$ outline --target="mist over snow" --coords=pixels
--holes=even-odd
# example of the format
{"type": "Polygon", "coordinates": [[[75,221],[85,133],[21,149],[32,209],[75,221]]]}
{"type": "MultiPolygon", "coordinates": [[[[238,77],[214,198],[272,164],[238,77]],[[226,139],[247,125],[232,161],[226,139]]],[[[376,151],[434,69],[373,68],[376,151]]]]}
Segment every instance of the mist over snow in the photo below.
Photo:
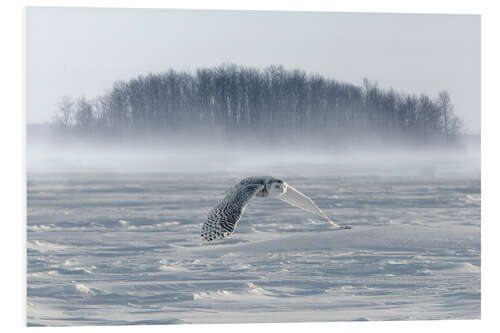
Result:
{"type": "Polygon", "coordinates": [[[465,137],[460,144],[450,147],[444,146],[423,146],[407,145],[395,142],[367,142],[355,144],[344,144],[309,142],[297,140],[288,143],[286,139],[264,142],[260,142],[259,138],[234,140],[215,133],[199,137],[187,134],[168,139],[150,138],[137,138],[125,139],[118,142],[71,138],[66,141],[39,133],[31,135],[28,129],[27,162],[28,172],[189,172],[202,172],[254,174],[286,171],[308,172],[309,168],[337,174],[371,173],[416,176],[450,176],[462,174],[479,177],[480,171],[480,138],[475,136],[465,137]]]}

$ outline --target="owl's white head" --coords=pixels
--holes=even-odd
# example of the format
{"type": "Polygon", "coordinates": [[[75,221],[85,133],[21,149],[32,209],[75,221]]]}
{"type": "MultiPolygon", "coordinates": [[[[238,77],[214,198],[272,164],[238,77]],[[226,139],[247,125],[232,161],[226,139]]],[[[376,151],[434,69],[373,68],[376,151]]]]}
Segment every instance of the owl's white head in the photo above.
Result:
{"type": "Polygon", "coordinates": [[[274,179],[266,185],[266,191],[268,192],[268,196],[271,197],[275,197],[273,198],[279,197],[283,194],[286,193],[287,185],[284,181],[278,179],[274,179]]]}

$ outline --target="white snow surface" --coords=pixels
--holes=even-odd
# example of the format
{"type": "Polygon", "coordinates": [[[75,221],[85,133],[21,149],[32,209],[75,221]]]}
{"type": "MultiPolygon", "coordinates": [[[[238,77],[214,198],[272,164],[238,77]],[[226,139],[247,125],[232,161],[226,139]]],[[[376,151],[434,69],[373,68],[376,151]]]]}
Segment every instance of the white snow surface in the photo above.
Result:
{"type": "Polygon", "coordinates": [[[29,325],[36,326],[268,322],[449,319],[480,319],[480,274],[481,268],[480,233],[481,186],[480,177],[453,173],[407,173],[400,175],[390,172],[340,173],[325,168],[318,171],[311,169],[274,173],[308,195],[337,223],[351,225],[353,230],[333,230],[327,222],[274,199],[252,199],[231,238],[210,244],[201,242],[200,228],[210,209],[238,179],[254,174],[226,173],[112,173],[28,173],[28,215],[27,236],[28,256],[27,313],[29,325]]]}

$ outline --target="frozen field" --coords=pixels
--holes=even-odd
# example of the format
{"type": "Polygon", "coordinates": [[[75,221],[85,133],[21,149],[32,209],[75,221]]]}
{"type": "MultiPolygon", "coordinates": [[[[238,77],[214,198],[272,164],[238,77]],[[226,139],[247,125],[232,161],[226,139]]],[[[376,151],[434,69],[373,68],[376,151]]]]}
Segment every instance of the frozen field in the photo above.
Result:
{"type": "Polygon", "coordinates": [[[317,321],[456,319],[480,318],[480,228],[481,186],[479,175],[439,174],[431,168],[399,175],[389,171],[376,173],[332,172],[307,167],[307,171],[273,173],[307,194],[339,224],[351,224],[353,230],[337,231],[320,219],[275,199],[255,199],[251,202],[231,239],[203,245],[199,235],[201,226],[209,210],[239,178],[255,174],[225,173],[28,173],[27,280],[27,316],[29,325],[97,325],[317,321]]]}

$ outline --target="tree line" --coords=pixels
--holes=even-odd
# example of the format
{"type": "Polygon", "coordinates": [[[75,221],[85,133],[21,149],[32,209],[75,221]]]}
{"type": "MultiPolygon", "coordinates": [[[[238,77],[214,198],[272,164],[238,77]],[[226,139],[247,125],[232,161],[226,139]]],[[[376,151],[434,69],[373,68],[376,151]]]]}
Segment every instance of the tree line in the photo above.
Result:
{"type": "Polygon", "coordinates": [[[447,91],[441,91],[435,99],[423,94],[415,95],[382,88],[365,78],[361,86],[326,78],[318,74],[308,74],[299,69],[288,70],[281,66],[271,66],[262,70],[230,64],[225,64],[214,68],[200,68],[193,73],[170,70],[162,73],[152,73],[124,81],[115,82],[110,90],[92,99],[81,97],[76,99],[66,96],[59,103],[53,123],[59,131],[84,135],[104,134],[110,136],[124,136],[134,133],[154,132],[167,135],[183,131],[217,130],[234,137],[249,135],[266,138],[300,138],[304,137],[333,138],[343,141],[378,138],[384,139],[403,138],[411,141],[427,143],[456,141],[462,130],[462,121],[454,114],[454,107],[447,91]]]}

